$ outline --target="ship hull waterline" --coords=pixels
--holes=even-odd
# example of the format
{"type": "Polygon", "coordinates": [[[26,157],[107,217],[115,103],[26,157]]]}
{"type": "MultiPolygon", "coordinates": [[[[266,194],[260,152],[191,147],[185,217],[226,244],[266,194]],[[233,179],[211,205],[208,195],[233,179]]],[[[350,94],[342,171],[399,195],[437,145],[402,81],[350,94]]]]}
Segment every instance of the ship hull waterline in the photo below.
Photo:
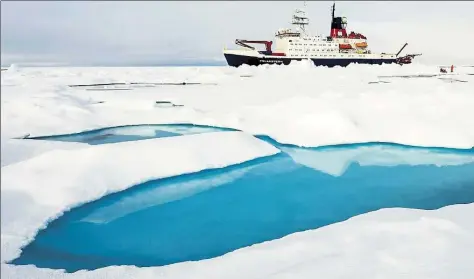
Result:
{"type": "MultiPolygon", "coordinates": [[[[234,67],[238,67],[242,65],[258,66],[267,64],[288,65],[293,61],[307,60],[307,58],[299,58],[277,57],[272,56],[264,57],[249,56],[236,54],[229,54],[225,53],[224,55],[228,65],[234,67]]],[[[345,67],[351,64],[364,64],[377,65],[397,63],[397,59],[395,58],[386,59],[368,58],[363,59],[359,58],[354,59],[346,58],[309,58],[315,66],[323,66],[332,67],[336,66],[345,67]]]]}

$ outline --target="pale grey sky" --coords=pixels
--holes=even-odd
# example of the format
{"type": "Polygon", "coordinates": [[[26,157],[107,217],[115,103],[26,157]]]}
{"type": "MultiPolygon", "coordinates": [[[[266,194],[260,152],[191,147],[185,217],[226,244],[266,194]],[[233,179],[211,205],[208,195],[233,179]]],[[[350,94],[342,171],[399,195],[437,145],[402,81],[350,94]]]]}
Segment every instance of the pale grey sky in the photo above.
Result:
{"type": "MultiPolygon", "coordinates": [[[[192,2],[176,1],[118,2],[55,1],[47,2],[31,1],[7,2],[1,1],[1,65],[29,62],[107,65],[112,64],[148,64],[213,63],[223,61],[222,49],[226,46],[233,49],[235,38],[248,39],[272,40],[274,32],[280,27],[288,27],[293,10],[303,6],[303,1],[267,1],[263,2],[249,1],[226,1],[192,2]]],[[[337,14],[348,17],[348,29],[367,35],[371,51],[386,52],[395,52],[406,42],[410,43],[405,51],[409,53],[424,53],[418,60],[432,64],[474,64],[474,53],[470,50],[474,42],[474,16],[474,2],[435,1],[431,2],[367,1],[361,2],[336,1],[337,14]]],[[[308,1],[306,9],[311,21],[310,30],[313,34],[320,33],[328,36],[331,2],[308,1]]]]}

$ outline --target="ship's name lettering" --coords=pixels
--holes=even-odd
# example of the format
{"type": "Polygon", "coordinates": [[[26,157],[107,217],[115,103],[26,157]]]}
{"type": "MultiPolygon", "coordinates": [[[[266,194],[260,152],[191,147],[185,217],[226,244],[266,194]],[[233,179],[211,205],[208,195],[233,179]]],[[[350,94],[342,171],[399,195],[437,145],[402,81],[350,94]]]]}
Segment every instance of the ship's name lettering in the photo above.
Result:
{"type": "Polygon", "coordinates": [[[265,59],[261,60],[261,62],[270,63],[281,63],[284,61],[278,60],[268,60],[265,59]]]}

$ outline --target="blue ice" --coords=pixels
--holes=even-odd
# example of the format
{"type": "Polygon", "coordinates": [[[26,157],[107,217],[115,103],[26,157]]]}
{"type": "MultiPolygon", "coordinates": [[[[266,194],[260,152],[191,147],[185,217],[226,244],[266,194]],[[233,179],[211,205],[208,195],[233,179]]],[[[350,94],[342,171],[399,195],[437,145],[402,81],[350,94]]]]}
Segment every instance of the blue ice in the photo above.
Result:
{"type": "Polygon", "coordinates": [[[71,210],[39,232],[35,240],[24,248],[20,257],[13,264],[33,264],[39,267],[65,269],[70,272],[82,269],[93,269],[114,265],[159,266],[186,261],[194,261],[216,257],[246,246],[280,238],[292,233],[317,228],[346,220],[354,216],[383,208],[399,207],[431,210],[453,204],[472,203],[474,199],[474,150],[456,150],[437,148],[422,148],[385,144],[360,144],[315,148],[303,148],[287,145],[282,145],[267,137],[259,137],[281,149],[282,153],[221,169],[210,170],[147,182],[122,192],[113,194],[71,210]]]}

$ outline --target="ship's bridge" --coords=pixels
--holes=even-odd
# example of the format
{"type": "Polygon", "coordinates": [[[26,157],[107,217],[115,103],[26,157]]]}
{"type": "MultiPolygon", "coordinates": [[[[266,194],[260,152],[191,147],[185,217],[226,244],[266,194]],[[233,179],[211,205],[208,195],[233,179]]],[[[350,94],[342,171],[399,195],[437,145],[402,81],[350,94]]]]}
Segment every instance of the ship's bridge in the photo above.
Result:
{"type": "Polygon", "coordinates": [[[290,37],[300,37],[301,35],[301,33],[297,31],[294,31],[290,28],[281,28],[275,33],[275,37],[279,38],[290,37]]]}

